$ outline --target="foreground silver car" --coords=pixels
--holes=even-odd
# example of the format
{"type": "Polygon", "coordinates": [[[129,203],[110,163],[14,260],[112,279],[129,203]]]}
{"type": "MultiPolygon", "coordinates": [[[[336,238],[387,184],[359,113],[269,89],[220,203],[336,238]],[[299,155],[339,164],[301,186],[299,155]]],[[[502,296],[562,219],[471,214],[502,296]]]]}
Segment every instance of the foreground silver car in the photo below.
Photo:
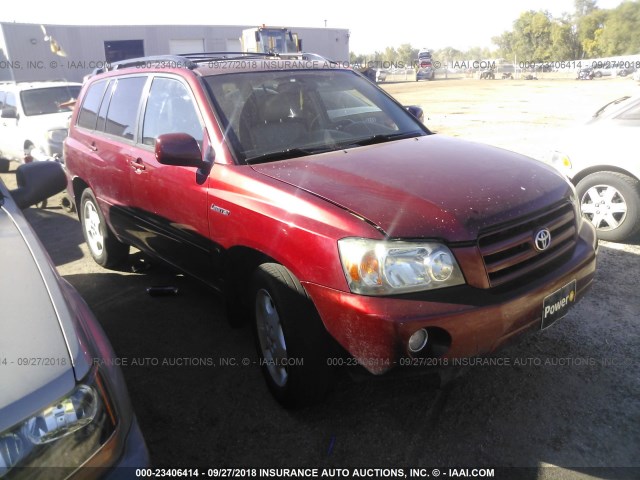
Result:
{"type": "Polygon", "coordinates": [[[17,173],[19,188],[10,193],[0,179],[0,390],[0,479],[39,478],[53,479],[73,477],[96,478],[122,477],[125,470],[113,467],[146,467],[149,462],[147,449],[132,410],[121,371],[114,364],[115,355],[101,328],[75,289],[58,275],[48,256],[20,210],[62,190],[67,182],[61,166],[55,162],[39,162],[21,166],[17,173]],[[79,467],[100,467],[91,470],[79,467]]]}
{"type": "Polygon", "coordinates": [[[635,234],[640,228],[640,163],[638,159],[638,142],[637,138],[640,133],[640,96],[626,96],[613,101],[600,108],[587,123],[568,133],[564,138],[562,146],[553,153],[550,160],[553,165],[568,176],[575,185],[580,200],[582,213],[595,225],[599,239],[613,241],[621,241],[635,234]]]}

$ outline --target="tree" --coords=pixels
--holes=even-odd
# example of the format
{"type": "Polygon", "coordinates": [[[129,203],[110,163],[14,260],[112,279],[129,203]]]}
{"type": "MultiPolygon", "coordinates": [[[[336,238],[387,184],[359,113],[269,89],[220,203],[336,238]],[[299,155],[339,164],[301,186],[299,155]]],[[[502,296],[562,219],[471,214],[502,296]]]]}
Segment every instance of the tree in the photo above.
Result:
{"type": "Polygon", "coordinates": [[[610,11],[606,10],[594,9],[589,13],[578,18],[577,23],[577,36],[583,55],[578,55],[578,58],[593,58],[601,56],[605,53],[601,43],[601,39],[610,11]]]}
{"type": "Polygon", "coordinates": [[[596,5],[597,0],[574,0],[575,14],[578,19],[589,14],[598,8],[596,5]]]}
{"type": "Polygon", "coordinates": [[[561,19],[557,19],[553,21],[551,31],[551,38],[552,60],[557,61],[580,59],[581,51],[581,47],[576,30],[570,19],[565,17],[561,19]]]}
{"type": "Polygon", "coordinates": [[[493,43],[498,46],[498,56],[502,58],[512,58],[515,53],[515,44],[514,33],[511,31],[506,31],[499,36],[493,37],[492,40],[493,43]]]}
{"type": "Polygon", "coordinates": [[[606,56],[611,56],[640,53],[640,37],[637,32],[640,32],[640,2],[636,1],[626,1],[613,10],[610,10],[604,21],[604,26],[597,39],[598,49],[606,56]]]}
{"type": "Polygon", "coordinates": [[[514,24],[513,36],[514,42],[513,41],[514,52],[522,61],[529,62],[543,62],[552,60],[552,44],[551,33],[552,27],[551,16],[548,12],[538,11],[528,11],[521,14],[514,24]]]}
{"type": "Polygon", "coordinates": [[[413,47],[408,43],[404,43],[398,47],[397,54],[397,58],[398,62],[402,62],[406,65],[411,65],[413,61],[417,60],[419,49],[413,47]]]}

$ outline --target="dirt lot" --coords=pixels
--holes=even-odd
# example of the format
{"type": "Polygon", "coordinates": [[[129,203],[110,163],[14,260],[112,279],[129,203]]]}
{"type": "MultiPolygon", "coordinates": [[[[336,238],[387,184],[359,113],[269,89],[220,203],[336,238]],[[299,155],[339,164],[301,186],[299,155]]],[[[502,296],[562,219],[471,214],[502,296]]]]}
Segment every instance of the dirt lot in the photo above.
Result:
{"type": "MultiPolygon", "coordinates": [[[[156,467],[175,467],[388,468],[437,468],[450,477],[449,468],[496,468],[501,478],[640,478],[640,324],[640,240],[624,244],[601,243],[596,285],[568,316],[549,329],[499,353],[503,365],[466,367],[447,388],[437,389],[427,376],[355,380],[344,374],[325,403],[293,413],[280,408],[268,394],[257,366],[249,328],[234,330],[227,325],[221,300],[197,283],[155,265],[141,273],[102,270],[89,258],[77,220],[57,207],[26,212],[63,276],[81,292],[106,330],[119,357],[129,364],[124,369],[131,396],[156,467]],[[168,284],[180,287],[178,296],[152,298],[145,293],[146,286],[168,284]],[[529,467],[518,471],[499,470],[503,467],[529,467]],[[162,366],[163,359],[174,366],[162,366]]],[[[427,125],[437,132],[491,143],[540,158],[548,150],[559,131],[621,94],[639,90],[630,79],[605,79],[589,82],[570,80],[509,81],[456,80],[383,85],[403,103],[423,106],[427,125]]],[[[141,266],[140,254],[132,255],[132,265],[141,266]]],[[[1,175],[7,183],[13,182],[13,174],[1,175]]]]}

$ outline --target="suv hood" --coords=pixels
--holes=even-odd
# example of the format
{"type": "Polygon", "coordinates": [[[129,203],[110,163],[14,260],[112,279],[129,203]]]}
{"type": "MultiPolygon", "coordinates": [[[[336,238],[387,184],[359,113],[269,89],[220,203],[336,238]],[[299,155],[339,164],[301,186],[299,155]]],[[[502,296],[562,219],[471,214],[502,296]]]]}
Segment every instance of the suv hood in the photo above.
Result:
{"type": "MultiPolygon", "coordinates": [[[[66,306],[53,303],[56,296],[55,286],[47,281],[53,274],[48,261],[36,263],[35,259],[42,256],[41,246],[10,198],[0,199],[0,220],[0,314],[2,329],[0,340],[0,432],[23,420],[70,391],[76,383],[69,351],[59,318],[66,310],[66,306]]],[[[7,194],[3,187],[0,181],[0,194],[7,194]]]]}
{"type": "Polygon", "coordinates": [[[252,166],[256,171],[300,188],[338,205],[375,224],[391,238],[440,238],[450,241],[474,241],[481,229],[517,218],[542,209],[571,194],[571,187],[555,169],[530,158],[498,148],[439,135],[431,135],[387,143],[336,151],[313,156],[252,166]]]}

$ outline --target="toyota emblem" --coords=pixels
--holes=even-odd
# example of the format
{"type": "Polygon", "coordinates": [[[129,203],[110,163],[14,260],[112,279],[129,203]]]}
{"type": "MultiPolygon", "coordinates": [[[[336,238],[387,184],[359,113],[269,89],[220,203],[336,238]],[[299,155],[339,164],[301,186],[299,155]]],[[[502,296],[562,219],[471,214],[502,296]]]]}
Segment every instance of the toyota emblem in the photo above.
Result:
{"type": "Polygon", "coordinates": [[[544,251],[550,247],[551,241],[551,232],[545,228],[540,230],[535,234],[534,243],[536,250],[540,251],[544,251]]]}

